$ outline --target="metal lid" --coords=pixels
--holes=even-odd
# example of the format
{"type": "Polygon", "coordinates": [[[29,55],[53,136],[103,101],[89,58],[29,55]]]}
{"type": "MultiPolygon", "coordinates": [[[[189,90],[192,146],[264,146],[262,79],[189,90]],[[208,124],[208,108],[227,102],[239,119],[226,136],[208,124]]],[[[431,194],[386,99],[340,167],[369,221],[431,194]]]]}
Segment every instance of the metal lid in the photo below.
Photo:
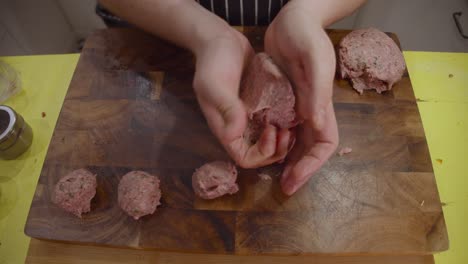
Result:
{"type": "MultiPolygon", "coordinates": [[[[0,111],[1,111],[8,114],[9,120],[9,121],[4,128],[2,126],[3,131],[0,131],[0,149],[5,142],[10,141],[12,140],[11,135],[14,134],[15,130],[15,126],[17,119],[16,112],[15,114],[14,110],[7,106],[0,106],[0,111]]],[[[13,135],[13,142],[16,138],[15,135],[14,137],[13,135]]]]}

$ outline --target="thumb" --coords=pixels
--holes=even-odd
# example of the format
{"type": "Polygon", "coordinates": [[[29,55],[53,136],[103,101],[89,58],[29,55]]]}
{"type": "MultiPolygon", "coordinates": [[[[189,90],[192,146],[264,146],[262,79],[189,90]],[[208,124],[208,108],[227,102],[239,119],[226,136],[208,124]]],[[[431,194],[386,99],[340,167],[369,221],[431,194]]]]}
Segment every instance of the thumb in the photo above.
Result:
{"type": "Polygon", "coordinates": [[[305,68],[306,74],[312,79],[309,79],[311,87],[311,95],[307,104],[310,108],[308,112],[312,114],[312,123],[315,129],[322,129],[325,125],[326,112],[329,106],[332,102],[333,87],[333,83],[335,72],[336,62],[334,50],[332,43],[324,31],[322,29],[319,34],[323,35],[320,41],[314,42],[313,52],[311,52],[311,56],[306,57],[305,68]]]}
{"type": "Polygon", "coordinates": [[[324,31],[321,28],[319,34],[324,36],[316,37],[314,42],[310,45],[300,58],[299,61],[292,61],[291,74],[292,80],[296,87],[296,91],[298,95],[298,111],[302,118],[306,119],[311,121],[313,128],[318,130],[322,129],[325,123],[325,119],[327,110],[332,101],[333,87],[333,81],[335,73],[336,62],[334,50],[332,43],[324,31]]]}

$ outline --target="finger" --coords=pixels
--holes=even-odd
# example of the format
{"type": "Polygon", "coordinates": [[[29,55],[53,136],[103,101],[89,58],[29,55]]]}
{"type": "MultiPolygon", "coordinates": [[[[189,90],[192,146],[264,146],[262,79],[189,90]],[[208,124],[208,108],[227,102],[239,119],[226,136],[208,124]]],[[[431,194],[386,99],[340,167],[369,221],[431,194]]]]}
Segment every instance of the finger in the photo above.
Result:
{"type": "Polygon", "coordinates": [[[254,146],[254,147],[250,149],[252,152],[252,158],[254,157],[267,158],[273,156],[275,153],[276,147],[277,129],[273,125],[267,124],[264,129],[260,138],[254,146]]]}
{"type": "Polygon", "coordinates": [[[314,38],[314,42],[304,50],[299,58],[292,58],[287,62],[290,66],[289,73],[300,97],[297,98],[298,102],[298,112],[302,114],[302,118],[311,120],[315,129],[320,129],[324,126],[325,120],[326,110],[332,99],[333,85],[336,64],[333,46],[331,42],[324,32],[317,33],[325,35],[318,38],[314,38]]]}
{"type": "Polygon", "coordinates": [[[285,194],[291,195],[297,191],[328,159],[333,153],[335,151],[338,144],[338,131],[334,111],[332,106],[328,106],[326,113],[326,120],[324,129],[318,131],[314,130],[311,124],[305,122],[302,136],[315,137],[314,142],[311,147],[303,148],[302,155],[297,151],[295,152],[292,160],[288,164],[282,176],[281,181],[282,189],[285,194]]]}
{"type": "Polygon", "coordinates": [[[198,100],[209,125],[213,132],[221,142],[225,146],[234,139],[240,137],[245,129],[247,122],[247,117],[244,105],[239,97],[239,88],[242,72],[245,65],[248,61],[252,49],[247,39],[240,34],[236,34],[231,38],[219,38],[213,46],[208,52],[197,55],[195,77],[193,82],[193,86],[198,100]]]}
{"type": "Polygon", "coordinates": [[[240,138],[247,125],[247,115],[244,106],[241,101],[234,97],[233,99],[225,98],[215,98],[218,100],[214,102],[213,101],[209,102],[202,98],[198,99],[202,111],[210,128],[223,145],[227,145],[228,144],[237,138],[240,138]]]}
{"type": "Polygon", "coordinates": [[[276,145],[277,131],[276,127],[267,124],[261,136],[257,142],[253,145],[248,145],[244,138],[237,139],[230,144],[228,148],[228,151],[233,158],[240,167],[247,168],[255,168],[268,165],[280,159],[274,156],[276,149],[276,145]]]}
{"type": "Polygon", "coordinates": [[[278,136],[276,150],[275,157],[277,157],[280,159],[278,160],[281,164],[283,162],[286,156],[291,148],[291,144],[296,140],[292,138],[292,132],[287,129],[283,129],[279,131],[278,136]]]}
{"type": "Polygon", "coordinates": [[[321,41],[314,42],[314,44],[318,46],[314,50],[320,51],[320,54],[312,54],[308,57],[306,57],[305,66],[305,71],[309,78],[312,87],[311,94],[308,98],[310,100],[308,105],[312,108],[308,110],[312,115],[312,121],[315,129],[320,129],[324,126],[326,115],[327,106],[332,103],[333,83],[335,72],[336,63],[334,50],[330,40],[326,35],[321,41]]]}
{"type": "MultiPolygon", "coordinates": [[[[290,172],[294,167],[304,156],[306,152],[306,150],[305,143],[301,143],[303,144],[296,145],[288,155],[288,157],[287,162],[282,174],[281,175],[280,182],[283,186],[290,175],[290,172]]],[[[305,133],[301,132],[301,133],[297,134],[302,137],[302,135],[305,133]]],[[[303,130],[303,127],[301,127],[301,130],[303,130]]],[[[311,137],[310,134],[309,137],[311,137]]]]}
{"type": "Polygon", "coordinates": [[[282,183],[282,189],[285,194],[290,195],[294,194],[299,188],[303,186],[306,181],[319,169],[335,150],[332,144],[328,143],[319,143],[314,146],[312,150],[289,169],[288,174],[284,176],[284,180],[282,183]]]}
{"type": "Polygon", "coordinates": [[[294,147],[296,142],[296,130],[298,129],[293,129],[291,130],[290,131],[290,138],[288,146],[288,151],[287,149],[288,154],[294,147]]]}

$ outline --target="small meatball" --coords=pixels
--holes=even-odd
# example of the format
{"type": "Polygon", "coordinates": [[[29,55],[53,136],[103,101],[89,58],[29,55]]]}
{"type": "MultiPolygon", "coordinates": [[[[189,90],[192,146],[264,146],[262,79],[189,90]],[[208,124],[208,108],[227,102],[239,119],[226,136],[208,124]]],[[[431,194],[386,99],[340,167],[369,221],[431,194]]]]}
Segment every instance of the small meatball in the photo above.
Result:
{"type": "Polygon", "coordinates": [[[142,171],[131,171],[123,176],[119,183],[118,190],[118,201],[119,205],[125,212],[136,220],[145,215],[152,214],[156,211],[156,208],[160,203],[161,194],[159,178],[142,171]]]}
{"type": "Polygon", "coordinates": [[[236,168],[233,164],[229,162],[219,161],[213,161],[215,162],[208,163],[202,166],[195,171],[192,177],[192,184],[195,194],[200,197],[204,199],[213,199],[217,198],[226,194],[232,194],[236,193],[239,189],[236,183],[237,176],[237,172],[236,168]]]}
{"type": "Polygon", "coordinates": [[[73,171],[61,178],[55,186],[52,201],[61,208],[81,218],[82,213],[90,212],[90,206],[92,198],[95,196],[97,184],[95,175],[85,169],[79,169],[74,171],[73,171]]]}

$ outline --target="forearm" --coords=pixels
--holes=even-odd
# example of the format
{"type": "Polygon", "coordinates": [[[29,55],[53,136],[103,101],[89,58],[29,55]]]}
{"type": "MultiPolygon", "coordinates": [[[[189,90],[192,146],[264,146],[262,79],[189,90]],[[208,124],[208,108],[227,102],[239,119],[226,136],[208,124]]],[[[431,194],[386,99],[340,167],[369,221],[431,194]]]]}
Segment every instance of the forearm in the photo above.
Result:
{"type": "Polygon", "coordinates": [[[326,27],[343,18],[353,13],[357,8],[363,4],[367,0],[294,0],[290,2],[291,8],[297,8],[306,9],[313,17],[317,19],[320,24],[324,27],[326,27]]]}
{"type": "Polygon", "coordinates": [[[203,47],[206,43],[215,38],[227,35],[232,30],[226,22],[220,18],[206,10],[193,0],[98,0],[101,4],[115,14],[121,17],[131,23],[151,33],[169,41],[177,45],[188,49],[195,53],[203,47]]]}

